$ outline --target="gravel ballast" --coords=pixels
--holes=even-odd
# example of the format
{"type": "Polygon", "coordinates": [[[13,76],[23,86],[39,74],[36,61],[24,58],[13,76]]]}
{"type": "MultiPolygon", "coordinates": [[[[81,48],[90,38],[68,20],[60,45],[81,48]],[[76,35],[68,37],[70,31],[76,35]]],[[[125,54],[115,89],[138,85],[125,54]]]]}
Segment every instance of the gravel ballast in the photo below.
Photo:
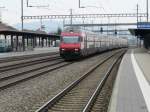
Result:
{"type": "Polygon", "coordinates": [[[82,61],[79,61],[70,65],[46,74],[27,81],[16,85],[7,89],[3,90],[0,91],[0,112],[33,112],[37,109],[54,96],[62,90],[73,81],[80,77],[83,73],[93,65],[94,65],[99,61],[103,60],[104,58],[110,54],[111,53],[105,53],[105,57],[104,55],[92,57],[93,58],[86,59],[82,61]]]}

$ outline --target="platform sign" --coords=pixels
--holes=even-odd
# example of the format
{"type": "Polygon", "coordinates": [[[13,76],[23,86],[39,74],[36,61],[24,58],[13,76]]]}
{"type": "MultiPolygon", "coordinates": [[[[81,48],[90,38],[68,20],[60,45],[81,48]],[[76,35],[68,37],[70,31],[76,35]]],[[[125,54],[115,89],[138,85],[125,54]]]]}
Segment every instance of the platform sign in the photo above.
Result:
{"type": "Polygon", "coordinates": [[[137,24],[137,28],[140,29],[150,29],[150,23],[148,22],[140,22],[137,24]]]}

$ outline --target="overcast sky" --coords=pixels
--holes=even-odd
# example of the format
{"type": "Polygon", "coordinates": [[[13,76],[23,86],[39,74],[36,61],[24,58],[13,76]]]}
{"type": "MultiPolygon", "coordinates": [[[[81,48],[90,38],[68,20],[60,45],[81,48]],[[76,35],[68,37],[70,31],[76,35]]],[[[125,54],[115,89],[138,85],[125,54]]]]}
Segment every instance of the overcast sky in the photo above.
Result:
{"type": "MultiPolygon", "coordinates": [[[[35,15],[54,14],[69,14],[69,9],[73,8],[73,13],[132,13],[136,12],[136,4],[138,3],[140,7],[140,12],[145,12],[146,10],[146,0],[81,0],[81,6],[87,7],[88,8],[80,9],[78,7],[78,0],[29,0],[29,5],[41,5],[39,4],[45,5],[49,4],[49,9],[29,8],[26,7],[26,0],[24,0],[24,15],[35,15]],[[89,6],[101,7],[102,8],[98,8],[88,7],[89,6]]],[[[5,23],[7,23],[11,25],[13,25],[20,22],[21,8],[21,0],[0,0],[0,7],[5,6],[5,9],[1,9],[2,19],[5,23]]]]}

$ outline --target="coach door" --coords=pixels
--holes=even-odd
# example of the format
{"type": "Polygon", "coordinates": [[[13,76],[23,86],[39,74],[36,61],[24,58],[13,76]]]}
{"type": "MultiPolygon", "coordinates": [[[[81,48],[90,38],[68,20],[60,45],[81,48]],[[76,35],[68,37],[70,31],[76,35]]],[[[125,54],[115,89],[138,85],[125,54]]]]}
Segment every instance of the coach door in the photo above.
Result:
{"type": "Polygon", "coordinates": [[[85,35],[84,40],[84,48],[87,49],[87,35],[85,35]]]}

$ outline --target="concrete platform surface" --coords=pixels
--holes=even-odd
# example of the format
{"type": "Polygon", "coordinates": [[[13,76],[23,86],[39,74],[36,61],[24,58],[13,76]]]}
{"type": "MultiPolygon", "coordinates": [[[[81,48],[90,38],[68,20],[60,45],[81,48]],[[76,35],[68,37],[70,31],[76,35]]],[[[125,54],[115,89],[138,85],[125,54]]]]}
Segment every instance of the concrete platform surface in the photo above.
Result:
{"type": "Polygon", "coordinates": [[[10,57],[15,56],[21,56],[26,55],[39,54],[44,53],[55,52],[59,51],[59,48],[57,47],[49,47],[45,48],[36,48],[32,51],[18,52],[10,52],[4,53],[0,53],[0,58],[10,57]]]}
{"type": "MultiPolygon", "coordinates": [[[[150,112],[150,86],[145,77],[142,71],[140,71],[140,66],[138,69],[138,63],[150,63],[150,61],[148,62],[149,58],[148,60],[144,59],[145,55],[144,53],[141,57],[141,55],[134,54],[134,52],[138,52],[142,50],[138,49],[134,49],[136,50],[128,50],[128,51],[125,55],[121,63],[116,80],[112,96],[110,104],[108,110],[108,112],[150,112]],[[137,62],[137,65],[135,64],[137,59],[140,62],[137,62]]],[[[147,55],[146,53],[146,57],[149,57],[147,55]]],[[[143,71],[145,70],[143,67],[143,71]]],[[[147,66],[147,64],[146,65],[143,66],[147,66]]],[[[149,65],[148,67],[150,67],[149,65]]]]}
{"type": "Polygon", "coordinates": [[[138,64],[144,74],[146,78],[150,85],[150,55],[147,50],[143,48],[138,48],[140,49],[135,49],[134,52],[135,57],[138,64]]]}

